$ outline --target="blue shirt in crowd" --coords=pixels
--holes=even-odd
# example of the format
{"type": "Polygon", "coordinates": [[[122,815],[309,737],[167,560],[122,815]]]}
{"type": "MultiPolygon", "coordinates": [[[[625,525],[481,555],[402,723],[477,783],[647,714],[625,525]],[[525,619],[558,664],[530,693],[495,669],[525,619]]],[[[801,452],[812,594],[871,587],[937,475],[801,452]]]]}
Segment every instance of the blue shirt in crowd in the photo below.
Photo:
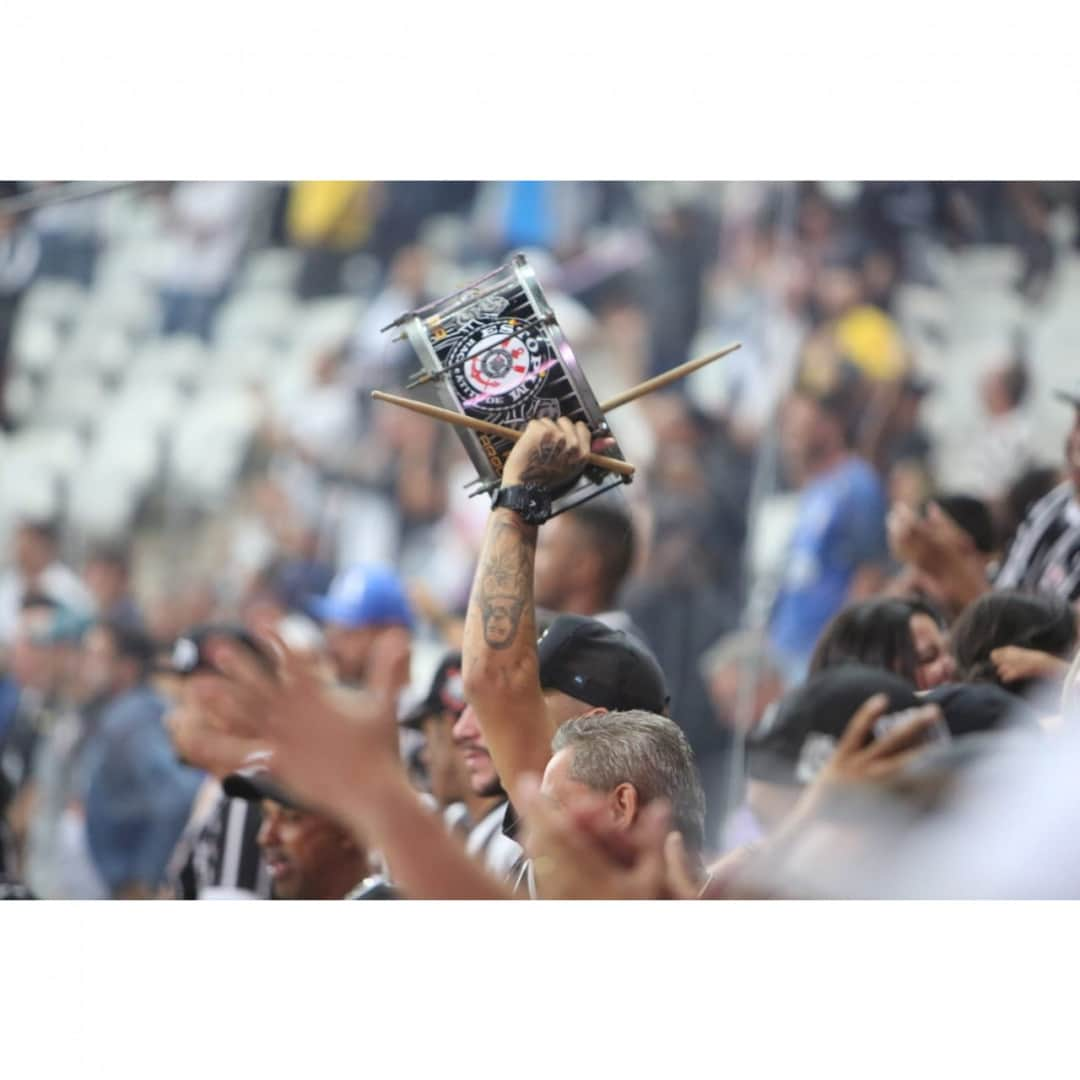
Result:
{"type": "Polygon", "coordinates": [[[166,704],[150,687],[140,686],[119,696],[105,708],[88,765],[88,785],[86,805],[87,838],[95,865],[110,890],[114,893],[123,886],[138,883],[154,889],[160,882],[171,854],[185,826],[203,775],[179,763],[163,723],[166,704]]]}
{"type": "Polygon", "coordinates": [[[19,690],[13,679],[9,677],[0,678],[0,745],[1,747],[14,720],[18,704],[19,690]]]}
{"type": "Polygon", "coordinates": [[[772,642],[788,663],[794,676],[802,675],[822,629],[844,604],[857,569],[864,564],[883,564],[889,555],[885,521],[886,501],[882,485],[874,470],[861,459],[851,458],[815,480],[802,492],[785,572],[769,628],[772,642]]]}

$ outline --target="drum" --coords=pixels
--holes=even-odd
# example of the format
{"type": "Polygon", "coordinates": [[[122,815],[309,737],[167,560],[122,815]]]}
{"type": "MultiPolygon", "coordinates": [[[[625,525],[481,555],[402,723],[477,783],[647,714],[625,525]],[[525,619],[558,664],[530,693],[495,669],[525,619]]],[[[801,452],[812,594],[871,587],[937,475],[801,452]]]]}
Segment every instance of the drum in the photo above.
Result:
{"type": "MultiPolygon", "coordinates": [[[[453,295],[402,316],[385,329],[402,328],[424,369],[409,384],[410,388],[434,382],[442,407],[510,428],[521,429],[532,419],[568,417],[585,422],[595,435],[612,435],[583,373],[527,260],[519,253],[512,261],[453,295]]],[[[497,436],[456,428],[478,474],[474,494],[498,489],[502,470],[513,443],[497,436]]],[[[553,512],[560,512],[629,479],[591,467],[566,492],[554,493],[553,512]]],[[[625,461],[617,444],[604,454],[625,461]]]]}

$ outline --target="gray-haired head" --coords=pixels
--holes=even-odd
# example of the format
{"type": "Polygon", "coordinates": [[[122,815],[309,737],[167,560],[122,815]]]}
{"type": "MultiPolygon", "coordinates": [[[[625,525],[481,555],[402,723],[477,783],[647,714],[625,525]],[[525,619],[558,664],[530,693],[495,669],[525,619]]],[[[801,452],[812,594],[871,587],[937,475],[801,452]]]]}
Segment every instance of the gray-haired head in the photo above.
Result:
{"type": "Polygon", "coordinates": [[[756,671],[760,679],[775,677],[783,682],[784,676],[782,663],[764,634],[751,630],[737,630],[725,635],[715,642],[703,655],[700,662],[700,672],[707,679],[720,669],[729,667],[756,671]]]}
{"type": "Polygon", "coordinates": [[[688,850],[699,853],[704,845],[705,798],[691,749],[684,734],[672,720],[647,711],[629,710],[620,712],[590,713],[561,724],[553,739],[552,749],[555,753],[568,748],[573,750],[569,771],[572,778],[597,791],[610,792],[623,782],[633,784],[642,806],[659,798],[666,798],[672,807],[672,826],[681,833],[688,850]]]}

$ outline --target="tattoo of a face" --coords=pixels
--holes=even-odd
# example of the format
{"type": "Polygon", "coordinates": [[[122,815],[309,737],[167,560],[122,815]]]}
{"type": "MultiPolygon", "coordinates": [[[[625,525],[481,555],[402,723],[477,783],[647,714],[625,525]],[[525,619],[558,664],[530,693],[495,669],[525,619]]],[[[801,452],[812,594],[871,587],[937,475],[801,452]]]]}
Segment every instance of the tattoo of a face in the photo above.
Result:
{"type": "Polygon", "coordinates": [[[492,649],[508,649],[515,641],[523,613],[532,600],[532,565],[536,534],[515,522],[501,521],[496,524],[489,547],[486,551],[475,602],[480,606],[485,643],[492,649]]]}
{"type": "Polygon", "coordinates": [[[555,435],[548,433],[530,453],[528,461],[521,475],[522,482],[535,484],[548,490],[558,487],[572,479],[583,468],[584,460],[576,444],[567,444],[555,435]]]}

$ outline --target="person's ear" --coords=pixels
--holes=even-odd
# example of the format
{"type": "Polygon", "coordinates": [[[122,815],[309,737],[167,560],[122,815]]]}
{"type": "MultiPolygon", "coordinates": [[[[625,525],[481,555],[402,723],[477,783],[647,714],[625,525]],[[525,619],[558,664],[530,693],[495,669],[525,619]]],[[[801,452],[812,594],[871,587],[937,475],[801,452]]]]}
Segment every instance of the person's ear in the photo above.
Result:
{"type": "Polygon", "coordinates": [[[636,820],[640,805],[638,793],[632,784],[624,782],[618,785],[611,794],[610,800],[616,824],[622,828],[629,828],[636,820]]]}

